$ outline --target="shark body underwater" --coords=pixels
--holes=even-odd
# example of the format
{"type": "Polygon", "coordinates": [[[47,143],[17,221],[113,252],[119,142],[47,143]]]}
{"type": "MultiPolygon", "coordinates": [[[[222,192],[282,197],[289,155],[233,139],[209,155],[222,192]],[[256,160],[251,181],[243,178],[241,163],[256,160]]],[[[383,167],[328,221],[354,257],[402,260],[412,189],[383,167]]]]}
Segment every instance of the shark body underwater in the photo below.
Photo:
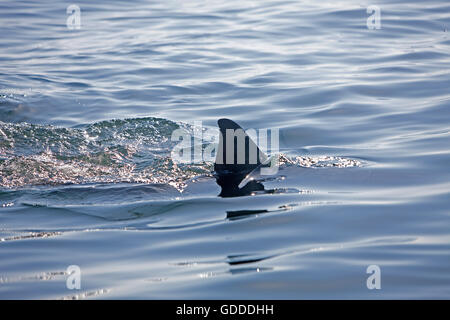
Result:
{"type": "Polygon", "coordinates": [[[263,184],[253,179],[248,178],[261,169],[269,165],[269,159],[237,123],[228,119],[219,119],[218,124],[220,131],[218,148],[215,161],[213,175],[216,179],[216,183],[221,187],[220,197],[234,197],[250,195],[256,192],[264,192],[268,193],[272,190],[265,190],[263,184]]]}

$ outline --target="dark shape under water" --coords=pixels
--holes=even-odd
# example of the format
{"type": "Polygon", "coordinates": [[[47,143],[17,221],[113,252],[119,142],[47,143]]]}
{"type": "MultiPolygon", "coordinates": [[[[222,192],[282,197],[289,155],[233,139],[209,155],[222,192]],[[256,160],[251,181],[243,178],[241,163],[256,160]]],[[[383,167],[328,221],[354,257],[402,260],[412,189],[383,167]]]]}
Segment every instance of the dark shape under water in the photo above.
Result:
{"type": "Polygon", "coordinates": [[[245,218],[253,215],[267,213],[270,211],[266,209],[258,209],[256,210],[243,210],[229,211],[225,212],[227,213],[227,219],[234,220],[245,218]]]}
{"type": "Polygon", "coordinates": [[[214,168],[214,174],[217,183],[221,188],[221,192],[218,196],[225,197],[233,197],[249,195],[257,191],[262,192],[267,192],[261,182],[251,180],[243,186],[239,187],[240,183],[253,171],[265,165],[267,161],[267,157],[237,123],[228,119],[219,119],[218,124],[220,131],[219,143],[214,168]],[[227,157],[227,152],[233,151],[233,154],[227,157]],[[229,142],[230,138],[234,140],[229,142]]]}

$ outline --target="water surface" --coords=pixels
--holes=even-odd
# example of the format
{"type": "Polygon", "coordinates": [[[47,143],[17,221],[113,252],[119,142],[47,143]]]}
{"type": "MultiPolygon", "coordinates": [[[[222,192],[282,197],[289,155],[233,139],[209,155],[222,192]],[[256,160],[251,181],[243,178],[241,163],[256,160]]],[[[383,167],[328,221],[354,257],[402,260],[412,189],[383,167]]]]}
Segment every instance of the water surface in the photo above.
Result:
{"type": "Polygon", "coordinates": [[[76,2],[81,9],[81,29],[68,30],[66,9],[69,4],[44,1],[5,1],[0,4],[0,239],[0,299],[62,299],[285,298],[450,298],[449,132],[450,82],[450,5],[444,1],[377,1],[381,11],[381,30],[366,28],[368,1],[335,1],[327,4],[314,1],[156,1],[76,2]],[[233,198],[218,198],[220,190],[210,173],[212,162],[178,165],[171,159],[171,133],[179,127],[191,131],[194,121],[201,121],[208,130],[214,128],[219,117],[232,118],[245,128],[279,128],[283,163],[278,174],[264,185],[276,193],[233,198]],[[82,274],[80,291],[66,288],[67,266],[78,265],[82,274]],[[381,270],[381,290],[369,290],[366,285],[368,265],[378,265],[381,270]]]}

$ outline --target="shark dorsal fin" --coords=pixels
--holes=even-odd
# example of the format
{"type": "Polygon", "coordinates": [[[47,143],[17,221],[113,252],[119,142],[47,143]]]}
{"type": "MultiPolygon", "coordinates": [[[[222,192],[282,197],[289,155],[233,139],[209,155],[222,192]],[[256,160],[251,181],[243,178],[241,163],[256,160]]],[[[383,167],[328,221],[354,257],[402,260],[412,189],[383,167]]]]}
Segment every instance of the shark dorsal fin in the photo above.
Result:
{"type": "Polygon", "coordinates": [[[256,144],[238,124],[231,120],[227,119],[219,119],[218,124],[220,131],[219,142],[214,169],[218,173],[242,174],[246,175],[258,167],[263,163],[267,161],[267,156],[259,148],[256,144]]]}
{"type": "Polygon", "coordinates": [[[267,157],[258,147],[255,143],[240,126],[233,121],[228,119],[219,119],[218,123],[220,130],[219,143],[216,155],[216,160],[214,166],[214,174],[217,184],[222,188],[220,196],[225,197],[229,197],[247,195],[256,190],[264,190],[264,186],[256,181],[250,181],[240,188],[240,184],[251,172],[267,162],[267,157]]]}

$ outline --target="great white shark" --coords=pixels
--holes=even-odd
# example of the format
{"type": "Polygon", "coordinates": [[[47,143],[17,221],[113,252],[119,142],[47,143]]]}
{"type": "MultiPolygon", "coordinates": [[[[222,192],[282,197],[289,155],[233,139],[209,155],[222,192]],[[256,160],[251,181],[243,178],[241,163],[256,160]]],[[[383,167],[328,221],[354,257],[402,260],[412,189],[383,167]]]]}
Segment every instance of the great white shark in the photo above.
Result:
{"type": "Polygon", "coordinates": [[[220,131],[218,148],[216,154],[213,174],[216,179],[217,184],[221,187],[220,197],[233,197],[250,195],[256,191],[270,192],[272,190],[265,190],[263,184],[253,179],[248,178],[263,167],[268,167],[270,163],[270,159],[268,157],[236,122],[229,119],[218,119],[218,124],[220,131]]]}

